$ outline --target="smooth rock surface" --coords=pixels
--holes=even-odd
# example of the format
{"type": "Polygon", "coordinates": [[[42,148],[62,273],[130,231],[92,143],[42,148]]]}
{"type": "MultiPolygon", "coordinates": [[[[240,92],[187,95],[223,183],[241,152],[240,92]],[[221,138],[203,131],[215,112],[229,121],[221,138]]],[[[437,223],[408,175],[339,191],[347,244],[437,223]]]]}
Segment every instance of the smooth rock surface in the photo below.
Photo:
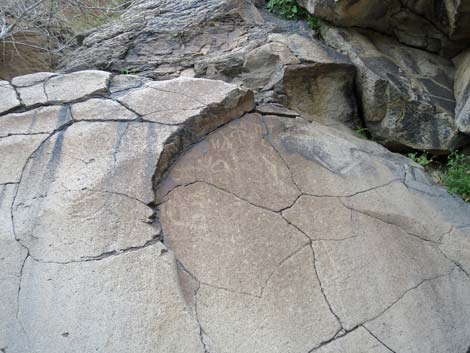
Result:
{"type": "Polygon", "coordinates": [[[134,120],[138,115],[127,109],[119,103],[115,101],[106,99],[93,98],[86,101],[74,104],[71,109],[71,113],[75,121],[88,120],[104,121],[109,120],[134,120]]]}
{"type": "Polygon", "coordinates": [[[317,352],[399,352],[403,351],[450,352],[470,344],[464,319],[470,317],[466,310],[470,303],[466,288],[470,285],[468,274],[464,273],[465,252],[456,249],[466,243],[468,235],[451,238],[449,231],[455,227],[468,227],[470,222],[470,206],[430,184],[420,167],[404,157],[391,153],[375,143],[354,137],[350,134],[293,117],[249,114],[217,130],[179,157],[157,189],[160,220],[165,244],[175,251],[181,273],[182,288],[194,293],[193,300],[207,350],[221,352],[317,352]],[[270,192],[267,185],[278,185],[283,167],[287,167],[298,192],[293,202],[289,194],[270,192]],[[429,290],[419,294],[425,284],[440,280],[447,281],[437,293],[429,290]],[[400,304],[410,309],[411,316],[400,313],[390,316],[400,304]],[[285,231],[303,234],[303,241],[299,243],[285,231]],[[437,333],[429,344],[426,327],[437,333]],[[256,195],[266,195],[267,205],[256,195]],[[291,256],[280,252],[290,249],[291,256]],[[245,153],[244,148],[252,151],[252,156],[245,153]],[[452,320],[460,324],[453,329],[452,320]],[[252,171],[259,179],[250,178],[252,171]],[[278,200],[286,200],[283,208],[278,200]],[[423,314],[416,308],[426,308],[423,314]],[[414,325],[420,329],[406,329],[414,325]]]}
{"type": "Polygon", "coordinates": [[[103,71],[93,70],[89,70],[53,77],[46,81],[44,85],[45,93],[49,101],[56,102],[72,101],[89,95],[107,93],[108,85],[110,78],[110,74],[103,71]]]}
{"type": "Polygon", "coordinates": [[[0,137],[4,137],[12,135],[22,135],[45,134],[49,134],[71,122],[71,117],[67,107],[59,106],[50,106],[48,107],[42,107],[22,113],[13,113],[0,118],[0,137]]]}
{"type": "Polygon", "coordinates": [[[101,260],[66,264],[39,263],[28,258],[23,273],[18,317],[27,333],[30,352],[52,352],[50,353],[95,351],[106,352],[155,351],[168,353],[177,352],[204,352],[199,336],[198,324],[184,302],[177,281],[174,256],[159,243],[146,248],[109,257],[101,260]]]}
{"type": "Polygon", "coordinates": [[[16,185],[0,185],[0,267],[2,270],[0,276],[0,318],[0,348],[6,351],[19,352],[23,352],[27,351],[26,342],[22,330],[20,322],[16,319],[16,315],[18,306],[18,289],[20,282],[22,267],[27,255],[27,250],[21,246],[15,239],[11,218],[11,206],[16,190],[16,185]]]}

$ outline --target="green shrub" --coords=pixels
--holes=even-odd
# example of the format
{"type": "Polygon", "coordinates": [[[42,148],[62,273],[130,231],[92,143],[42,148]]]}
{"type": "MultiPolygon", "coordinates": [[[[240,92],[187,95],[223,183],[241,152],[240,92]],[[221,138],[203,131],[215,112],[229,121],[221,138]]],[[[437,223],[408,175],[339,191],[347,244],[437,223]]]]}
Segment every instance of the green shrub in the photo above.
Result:
{"type": "Polygon", "coordinates": [[[425,152],[422,153],[422,154],[418,156],[417,153],[410,153],[406,156],[411,159],[418,164],[424,167],[425,167],[432,163],[432,158],[429,158],[428,154],[425,152]]]}
{"type": "Polygon", "coordinates": [[[296,20],[306,20],[310,29],[315,30],[319,30],[319,24],[316,18],[314,17],[303,8],[298,5],[296,0],[268,0],[266,7],[269,11],[287,19],[296,20]]]}
{"type": "Polygon", "coordinates": [[[359,137],[363,139],[369,139],[367,134],[368,130],[367,128],[358,128],[355,130],[354,131],[357,137],[359,137]]]}
{"type": "Polygon", "coordinates": [[[453,152],[449,157],[447,164],[448,169],[444,177],[444,183],[448,188],[450,193],[457,194],[461,195],[464,200],[468,202],[470,201],[470,157],[463,154],[464,153],[453,152]]]}

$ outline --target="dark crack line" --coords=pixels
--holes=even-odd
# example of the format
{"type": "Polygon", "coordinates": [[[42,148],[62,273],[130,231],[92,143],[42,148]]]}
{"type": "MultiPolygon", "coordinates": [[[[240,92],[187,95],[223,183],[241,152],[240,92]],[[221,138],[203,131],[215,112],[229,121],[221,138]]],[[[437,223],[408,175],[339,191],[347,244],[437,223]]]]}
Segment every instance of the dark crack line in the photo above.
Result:
{"type": "Polygon", "coordinates": [[[442,255],[448,260],[451,262],[463,272],[470,281],[470,275],[463,267],[460,263],[456,261],[451,258],[438,246],[437,248],[442,255]]]}
{"type": "Polygon", "coordinates": [[[14,136],[30,136],[45,135],[49,135],[50,133],[49,131],[45,131],[45,132],[26,133],[9,133],[5,135],[0,136],[0,139],[2,139],[14,136]]]}
{"type": "Polygon", "coordinates": [[[194,97],[184,94],[180,92],[176,92],[155,87],[148,85],[147,84],[146,88],[149,88],[159,92],[168,93],[181,96],[192,100],[202,105],[202,107],[197,107],[200,108],[204,108],[208,106],[209,105],[199,100],[194,97]]]}
{"type": "Polygon", "coordinates": [[[160,234],[155,234],[152,238],[148,240],[142,245],[130,247],[127,248],[114,250],[100,254],[95,256],[83,257],[79,260],[63,261],[53,261],[38,259],[29,254],[29,257],[34,261],[40,263],[49,264],[66,265],[70,264],[79,263],[99,261],[112,257],[119,256],[123,254],[134,252],[138,251],[156,244],[161,243],[160,234]]]}
{"type": "Polygon", "coordinates": [[[394,226],[395,226],[407,234],[420,240],[426,242],[431,243],[434,245],[438,245],[439,243],[440,242],[432,240],[424,237],[410,232],[400,225],[389,221],[387,221],[379,217],[372,214],[370,214],[365,211],[358,210],[345,204],[341,198],[338,198],[341,203],[342,203],[344,207],[352,211],[374,219],[381,222],[394,226]]]}
{"type": "Polygon", "coordinates": [[[369,330],[368,328],[363,325],[360,326],[364,329],[376,340],[384,347],[388,350],[393,353],[397,353],[396,351],[391,348],[391,347],[386,344],[369,330]]]}
{"type": "Polygon", "coordinates": [[[312,242],[310,242],[310,247],[312,252],[313,258],[313,265],[314,269],[320,288],[321,292],[328,307],[332,315],[333,315],[343,331],[344,329],[343,324],[341,320],[337,314],[335,312],[332,307],[332,306],[329,301],[324,290],[320,276],[317,269],[316,262],[316,256],[314,248],[312,244],[312,242]]]}
{"type": "Polygon", "coordinates": [[[265,132],[262,136],[262,138],[266,141],[267,141],[274,151],[279,157],[287,168],[290,174],[290,177],[292,182],[300,194],[298,197],[300,197],[302,193],[301,189],[297,183],[294,177],[294,175],[287,160],[283,157],[279,150],[277,149],[272,141],[272,137],[270,133],[264,117],[262,114],[259,119],[260,119],[261,123],[265,130],[265,132]]]}
{"type": "Polygon", "coordinates": [[[19,281],[17,294],[16,313],[15,318],[16,316],[16,320],[20,326],[21,330],[23,333],[27,343],[28,349],[31,353],[31,345],[28,334],[27,333],[23,323],[21,319],[20,318],[20,308],[21,302],[20,304],[21,293],[23,281],[23,275],[24,269],[27,259],[31,257],[28,249],[26,248],[27,252],[19,272],[19,281]]]}
{"type": "Polygon", "coordinates": [[[448,276],[458,267],[453,267],[449,272],[432,277],[423,279],[419,283],[414,286],[409,288],[402,293],[399,297],[378,314],[366,320],[358,325],[359,326],[363,326],[367,324],[369,322],[373,321],[377,319],[383,315],[399,302],[409,293],[417,289],[422,285],[428,282],[444,277],[448,276]]]}
{"type": "Polygon", "coordinates": [[[324,346],[328,345],[328,344],[333,342],[340,338],[344,337],[358,329],[358,326],[348,331],[346,331],[343,329],[342,328],[337,331],[331,338],[322,342],[310,350],[309,351],[308,353],[312,353],[316,351],[324,346]]]}

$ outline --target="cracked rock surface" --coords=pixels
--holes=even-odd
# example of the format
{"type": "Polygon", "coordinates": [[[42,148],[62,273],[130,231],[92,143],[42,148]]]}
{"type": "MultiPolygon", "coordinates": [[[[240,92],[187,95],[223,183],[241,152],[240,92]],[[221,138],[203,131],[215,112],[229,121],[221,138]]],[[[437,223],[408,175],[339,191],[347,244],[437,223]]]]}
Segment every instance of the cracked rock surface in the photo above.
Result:
{"type": "Polygon", "coordinates": [[[46,97],[27,104],[24,100],[0,114],[0,353],[127,352],[230,353],[234,352],[325,353],[466,353],[470,345],[470,206],[429,182],[422,168],[377,144],[313,121],[279,105],[255,106],[253,93],[226,82],[185,77],[157,82],[130,75],[116,75],[94,70],[67,74],[38,74],[15,78],[9,86],[21,98],[21,89],[30,88],[31,97],[46,97]],[[71,89],[77,80],[83,81],[80,91],[71,89]]]}

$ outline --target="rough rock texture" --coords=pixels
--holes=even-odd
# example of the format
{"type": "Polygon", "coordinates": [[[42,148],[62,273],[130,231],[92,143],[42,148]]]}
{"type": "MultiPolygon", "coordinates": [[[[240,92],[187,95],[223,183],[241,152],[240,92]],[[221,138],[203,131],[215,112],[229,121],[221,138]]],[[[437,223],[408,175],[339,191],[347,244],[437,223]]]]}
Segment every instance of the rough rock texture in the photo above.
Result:
{"type": "Polygon", "coordinates": [[[377,31],[394,35],[401,42],[410,46],[424,49],[451,57],[467,46],[470,35],[470,5],[465,1],[436,1],[432,0],[416,1],[389,0],[385,1],[379,0],[361,0],[357,1],[345,0],[298,0],[299,4],[303,6],[314,16],[344,27],[356,27],[371,28],[377,31]]]}
{"type": "Polygon", "coordinates": [[[121,19],[86,35],[82,45],[65,63],[65,68],[72,71],[78,68],[97,68],[117,71],[136,72],[159,80],[177,77],[202,77],[240,84],[255,91],[258,101],[281,103],[302,114],[308,119],[330,124],[343,123],[354,129],[360,125],[355,99],[351,93],[355,74],[354,67],[347,57],[336,52],[311,36],[304,23],[294,23],[274,17],[265,11],[258,11],[249,0],[199,0],[171,2],[161,0],[138,2],[123,14],[121,19]],[[331,102],[336,103],[336,114],[332,113],[331,102]]]}
{"type": "MultiPolygon", "coordinates": [[[[133,76],[115,76],[95,71],[15,80],[30,83],[40,91],[52,81],[69,88],[79,78],[84,81],[83,90],[65,89],[45,106],[19,107],[0,116],[0,287],[0,351],[8,353],[117,352],[220,353],[231,352],[328,353],[417,352],[421,353],[466,352],[470,345],[470,231],[470,206],[430,183],[419,165],[373,142],[356,138],[351,133],[315,123],[280,105],[266,104],[255,108],[253,93],[224,82],[186,77],[156,82],[133,76]]],[[[329,121],[327,109],[319,117],[329,121]]]]}
{"type": "Polygon", "coordinates": [[[456,66],[456,71],[454,87],[455,97],[457,103],[456,108],[456,124],[461,131],[467,134],[470,134],[470,48],[454,59],[456,66]]]}
{"type": "Polygon", "coordinates": [[[0,256],[2,272],[0,276],[0,351],[9,353],[40,352],[80,352],[89,351],[112,352],[204,352],[199,325],[194,315],[194,309],[186,303],[180,284],[174,255],[160,241],[161,231],[153,209],[148,205],[153,203],[152,181],[157,167],[162,173],[175,155],[216,128],[254,108],[252,94],[227,83],[200,79],[180,79],[165,83],[164,92],[152,88],[153,96],[147,97],[149,87],[138,81],[97,71],[85,71],[67,75],[34,75],[15,79],[17,86],[32,84],[38,92],[44,91],[44,86],[56,91],[47,105],[26,111],[20,106],[17,112],[0,116],[0,256]],[[131,110],[117,99],[122,100],[132,107],[138,107],[145,98],[151,98],[148,104],[153,112],[161,111],[164,100],[173,102],[173,116],[183,116],[178,121],[162,115],[157,123],[131,110]],[[81,88],[72,90],[77,81],[81,80],[81,88]],[[181,93],[186,98],[178,102],[181,93]]]}
{"type": "Polygon", "coordinates": [[[458,123],[454,120],[455,102],[453,91],[454,69],[451,61],[418,49],[406,47],[388,37],[374,33],[323,26],[322,32],[326,42],[348,55],[354,63],[358,72],[357,83],[363,114],[363,118],[367,128],[375,139],[391,148],[412,148],[439,151],[453,150],[465,141],[460,135],[458,123]]]}

